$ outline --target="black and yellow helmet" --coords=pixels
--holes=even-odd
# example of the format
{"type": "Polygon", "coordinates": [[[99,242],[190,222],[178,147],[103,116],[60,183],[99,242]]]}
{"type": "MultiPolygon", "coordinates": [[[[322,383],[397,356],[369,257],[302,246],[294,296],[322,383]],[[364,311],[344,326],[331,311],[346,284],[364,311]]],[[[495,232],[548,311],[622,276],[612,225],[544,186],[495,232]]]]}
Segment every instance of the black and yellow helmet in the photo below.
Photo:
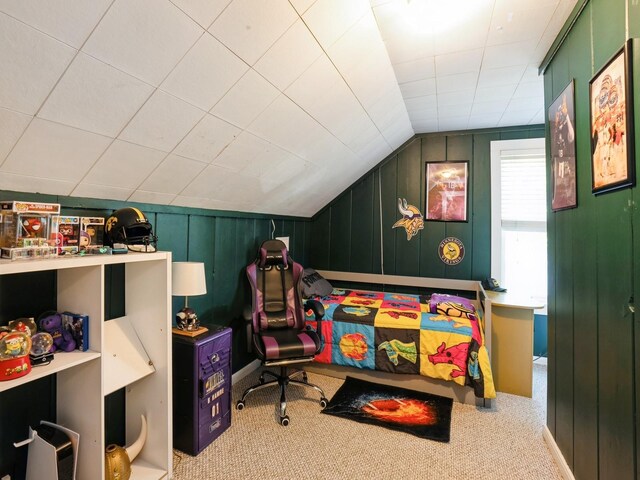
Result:
{"type": "Polygon", "coordinates": [[[132,207],[126,207],[113,212],[106,222],[105,231],[106,244],[112,247],[116,244],[125,244],[129,250],[143,252],[156,252],[157,238],[153,233],[153,227],[145,215],[139,209],[132,207]]]}

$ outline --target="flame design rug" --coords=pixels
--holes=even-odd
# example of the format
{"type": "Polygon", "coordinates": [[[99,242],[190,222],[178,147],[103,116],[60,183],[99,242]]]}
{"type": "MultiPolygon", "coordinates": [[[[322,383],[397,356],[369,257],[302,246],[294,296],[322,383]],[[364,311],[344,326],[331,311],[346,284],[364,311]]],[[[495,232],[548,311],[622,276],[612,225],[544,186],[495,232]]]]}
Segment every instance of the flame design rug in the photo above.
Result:
{"type": "Polygon", "coordinates": [[[416,436],[441,442],[449,442],[452,405],[452,399],[402,388],[373,383],[347,376],[344,383],[338,390],[322,413],[342,417],[356,421],[380,426],[408,433],[416,436]]]}

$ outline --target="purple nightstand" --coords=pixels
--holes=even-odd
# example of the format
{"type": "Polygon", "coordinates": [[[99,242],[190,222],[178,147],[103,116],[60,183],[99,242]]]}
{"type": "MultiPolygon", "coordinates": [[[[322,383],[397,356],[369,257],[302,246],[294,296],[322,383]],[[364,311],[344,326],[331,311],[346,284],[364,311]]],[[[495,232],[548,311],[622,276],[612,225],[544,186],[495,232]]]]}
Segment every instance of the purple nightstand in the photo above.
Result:
{"type": "Polygon", "coordinates": [[[216,330],[211,330],[195,337],[189,337],[173,334],[173,444],[175,448],[192,455],[197,455],[230,426],[231,420],[231,344],[232,340],[230,327],[216,330]]]}

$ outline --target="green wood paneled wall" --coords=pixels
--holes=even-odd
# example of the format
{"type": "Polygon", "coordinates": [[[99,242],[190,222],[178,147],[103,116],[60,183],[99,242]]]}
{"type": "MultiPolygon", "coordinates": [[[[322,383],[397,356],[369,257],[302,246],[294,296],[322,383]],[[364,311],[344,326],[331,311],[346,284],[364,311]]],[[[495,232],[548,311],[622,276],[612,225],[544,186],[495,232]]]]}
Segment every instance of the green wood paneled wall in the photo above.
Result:
{"type": "MultiPolygon", "coordinates": [[[[640,245],[635,227],[640,219],[635,201],[636,187],[596,196],[591,194],[591,164],[589,102],[589,80],[623,45],[626,39],[640,35],[640,7],[636,0],[589,0],[579,16],[545,71],[545,104],[547,109],[571,80],[575,81],[575,96],[578,208],[548,214],[549,315],[548,398],[547,425],[577,479],[638,479],[638,416],[640,408],[636,387],[640,366],[638,362],[639,340],[630,306],[639,295],[640,273],[640,245]]],[[[634,40],[633,79],[636,112],[640,112],[640,43],[634,40]]],[[[639,138],[638,117],[635,113],[635,138],[639,138]]],[[[551,170],[549,157],[548,177],[551,170]]]]}
{"type": "MultiPolygon", "coordinates": [[[[273,230],[275,236],[289,236],[291,256],[297,261],[306,266],[310,253],[310,219],[150,205],[126,204],[122,202],[0,191],[0,199],[32,200],[61,203],[63,213],[68,215],[107,216],[115,209],[130,205],[140,208],[150,220],[159,239],[158,246],[160,250],[171,251],[174,261],[201,261],[205,263],[208,294],[191,298],[189,303],[195,309],[203,325],[225,325],[233,328],[233,370],[237,371],[255,358],[248,354],[244,324],[241,318],[243,306],[250,298],[243,268],[254,259],[260,243],[271,236],[273,230]]],[[[12,442],[28,437],[28,424],[36,425],[41,419],[55,421],[55,378],[49,377],[0,394],[0,474],[9,473],[18,480],[25,476],[26,447],[20,450],[13,448],[12,442]],[[20,400],[36,398],[44,400],[24,402],[20,400]]],[[[36,316],[46,310],[56,309],[56,280],[54,272],[0,277],[0,326],[19,316],[36,316]]],[[[107,319],[124,315],[124,269],[118,266],[107,270],[105,299],[107,319]]],[[[124,391],[119,391],[109,396],[104,404],[108,421],[107,438],[109,442],[124,443],[124,391]]],[[[183,306],[184,298],[173,298],[173,311],[177,312],[183,306]]]]}
{"type": "Polygon", "coordinates": [[[311,227],[310,265],[318,269],[372,273],[381,273],[384,267],[384,274],[445,278],[482,279],[490,275],[491,210],[490,197],[490,142],[496,140],[544,137],[543,126],[532,126],[442,134],[427,134],[414,137],[359,180],[314,217],[311,227]],[[406,198],[408,203],[414,205],[424,214],[425,210],[425,162],[469,160],[468,222],[445,222],[425,221],[424,229],[408,242],[403,228],[392,229],[392,225],[401,217],[397,208],[398,198],[406,198]],[[457,266],[446,266],[438,257],[438,244],[447,236],[459,237],[465,247],[465,259],[457,266]]]}

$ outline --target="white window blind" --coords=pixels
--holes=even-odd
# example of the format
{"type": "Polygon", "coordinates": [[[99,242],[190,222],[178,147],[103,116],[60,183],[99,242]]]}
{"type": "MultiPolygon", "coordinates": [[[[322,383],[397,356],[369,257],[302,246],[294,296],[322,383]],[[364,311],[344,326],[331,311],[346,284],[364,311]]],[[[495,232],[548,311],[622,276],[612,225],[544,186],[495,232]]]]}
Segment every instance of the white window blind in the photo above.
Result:
{"type": "Polygon", "coordinates": [[[503,228],[533,230],[546,230],[546,212],[545,157],[536,152],[518,151],[511,150],[508,154],[502,151],[501,160],[501,173],[500,177],[501,191],[501,222],[503,228]]]}

